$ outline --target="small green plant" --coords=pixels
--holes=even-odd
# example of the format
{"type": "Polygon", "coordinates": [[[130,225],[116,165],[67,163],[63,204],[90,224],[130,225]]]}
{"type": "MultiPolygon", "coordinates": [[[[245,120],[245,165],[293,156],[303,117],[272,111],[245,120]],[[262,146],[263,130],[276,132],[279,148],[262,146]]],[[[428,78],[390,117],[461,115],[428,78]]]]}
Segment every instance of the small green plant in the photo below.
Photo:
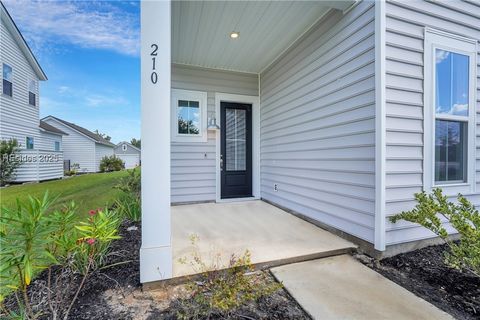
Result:
{"type": "Polygon", "coordinates": [[[78,163],[74,163],[70,168],[70,170],[66,170],[64,173],[64,175],[68,176],[72,176],[76,175],[79,169],[80,169],[80,165],[78,163]]]}
{"type": "Polygon", "coordinates": [[[446,242],[450,250],[445,253],[445,260],[448,265],[459,270],[466,271],[480,278],[480,214],[470,202],[460,194],[457,197],[457,203],[450,202],[440,188],[436,188],[430,195],[423,191],[414,195],[417,202],[415,208],[409,211],[405,211],[389,218],[394,223],[400,220],[404,220],[418,224],[430,230],[446,242]],[[460,235],[459,241],[453,241],[449,236],[439,216],[443,216],[460,235]]]}
{"type": "Polygon", "coordinates": [[[14,138],[9,140],[4,140],[0,141],[0,186],[2,186],[14,179],[15,171],[21,163],[18,157],[18,142],[14,138]]]}
{"type": "Polygon", "coordinates": [[[128,175],[120,180],[119,184],[114,187],[122,192],[122,194],[118,198],[115,203],[117,209],[120,214],[126,218],[132,221],[140,221],[141,217],[141,176],[140,169],[134,169],[128,171],[128,175]]]}
{"type": "Polygon", "coordinates": [[[125,168],[124,163],[122,160],[114,155],[110,156],[104,156],[101,160],[99,170],[100,168],[100,172],[106,172],[119,171],[124,169],[125,168]]]}
{"type": "MultiPolygon", "coordinates": [[[[191,241],[195,248],[190,263],[195,270],[202,272],[200,278],[190,281],[187,285],[187,289],[189,293],[189,297],[178,301],[178,310],[176,316],[181,319],[188,319],[209,318],[213,316],[218,316],[222,318],[228,318],[235,314],[236,310],[249,302],[258,300],[258,299],[272,294],[282,288],[282,284],[276,282],[269,279],[266,271],[260,271],[256,272],[252,263],[250,253],[247,249],[241,256],[231,255],[227,267],[223,267],[221,262],[220,255],[216,255],[210,264],[204,261],[200,255],[196,243],[199,237],[191,236],[191,241]]],[[[180,263],[186,264],[188,260],[187,258],[181,258],[180,263]]]]}
{"type": "Polygon", "coordinates": [[[30,198],[26,204],[17,200],[17,207],[13,210],[2,208],[0,219],[0,274],[2,282],[2,287],[0,293],[0,314],[13,318],[17,317],[20,312],[23,319],[34,319],[42,314],[34,310],[27,289],[35,275],[48,268],[47,284],[46,288],[48,305],[52,319],[67,318],[89,275],[94,271],[104,266],[109,247],[112,241],[119,238],[118,229],[121,222],[114,211],[98,209],[89,211],[89,218],[85,221],[78,221],[77,207],[73,202],[56,211],[50,212],[49,208],[56,198],[50,198],[47,191],[42,199],[30,198]],[[11,293],[15,296],[16,306],[12,309],[7,308],[3,302],[5,294],[11,293]]]}
{"type": "Polygon", "coordinates": [[[34,319],[36,315],[31,307],[30,300],[27,293],[27,289],[34,275],[47,268],[49,264],[54,263],[55,259],[48,250],[49,236],[53,230],[46,216],[47,210],[55,199],[50,199],[47,192],[42,199],[29,197],[28,203],[23,203],[17,200],[16,208],[12,210],[3,207],[1,212],[0,221],[0,275],[2,278],[2,290],[0,299],[2,299],[7,289],[13,290],[19,307],[20,305],[24,310],[29,319],[34,319]],[[21,293],[21,298],[17,294],[21,293]]]}

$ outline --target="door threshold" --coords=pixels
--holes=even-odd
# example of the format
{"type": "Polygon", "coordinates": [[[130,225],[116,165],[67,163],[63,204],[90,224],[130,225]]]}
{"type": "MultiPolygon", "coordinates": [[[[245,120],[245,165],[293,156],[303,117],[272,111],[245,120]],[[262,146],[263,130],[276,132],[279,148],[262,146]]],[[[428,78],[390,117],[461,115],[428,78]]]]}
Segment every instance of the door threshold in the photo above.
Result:
{"type": "Polygon", "coordinates": [[[261,198],[257,197],[244,197],[240,198],[234,198],[218,199],[217,198],[216,203],[223,203],[236,202],[240,202],[251,201],[258,200],[261,198]]]}

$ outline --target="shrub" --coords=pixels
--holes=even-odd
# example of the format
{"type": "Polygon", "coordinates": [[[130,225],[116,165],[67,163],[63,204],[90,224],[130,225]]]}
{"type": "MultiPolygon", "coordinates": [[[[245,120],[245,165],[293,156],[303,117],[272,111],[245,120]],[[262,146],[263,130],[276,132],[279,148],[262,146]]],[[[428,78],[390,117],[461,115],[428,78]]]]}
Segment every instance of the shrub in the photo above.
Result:
{"type": "MultiPolygon", "coordinates": [[[[254,273],[254,267],[251,261],[251,256],[248,250],[241,256],[231,255],[227,268],[225,270],[221,265],[219,255],[215,256],[215,261],[210,265],[203,261],[196,245],[197,237],[192,236],[191,241],[195,248],[190,264],[195,269],[202,272],[201,277],[192,281],[187,284],[187,289],[190,293],[188,298],[177,301],[177,312],[176,316],[181,319],[215,318],[215,316],[221,318],[228,318],[234,314],[235,310],[249,302],[258,300],[259,298],[270,295],[281,288],[282,284],[269,280],[266,271],[261,271],[254,273]]],[[[186,264],[188,259],[182,258],[180,262],[186,264]]]]}
{"type": "Polygon", "coordinates": [[[3,186],[14,178],[15,171],[18,167],[20,165],[20,161],[17,156],[18,150],[18,145],[17,140],[11,139],[6,141],[2,140],[0,143],[0,186],[3,186]]]}
{"type": "Polygon", "coordinates": [[[446,242],[450,250],[445,253],[445,260],[448,265],[459,270],[470,272],[472,274],[480,277],[480,215],[478,211],[466,198],[459,194],[457,198],[457,203],[450,202],[446,196],[444,196],[440,188],[435,188],[431,194],[427,194],[425,191],[415,194],[417,204],[413,210],[406,211],[391,217],[390,220],[395,223],[399,220],[404,220],[418,224],[430,230],[446,242]],[[460,235],[460,241],[452,241],[439,216],[443,216],[460,235]]]}
{"type": "Polygon", "coordinates": [[[114,187],[122,192],[122,193],[116,201],[115,205],[119,213],[126,218],[132,221],[140,221],[141,217],[141,176],[140,169],[134,169],[128,171],[128,175],[120,180],[119,184],[114,187]]]}
{"type": "Polygon", "coordinates": [[[80,165],[78,163],[74,163],[71,167],[70,170],[66,170],[64,173],[64,175],[68,176],[72,176],[77,174],[78,170],[80,169],[80,165]]]}
{"type": "Polygon", "coordinates": [[[122,160],[114,155],[110,156],[105,156],[101,159],[100,166],[100,171],[102,172],[106,172],[119,171],[125,168],[124,163],[122,160]]]}
{"type": "Polygon", "coordinates": [[[0,274],[2,278],[2,290],[0,298],[0,305],[3,315],[13,316],[19,312],[24,313],[23,318],[33,319],[39,316],[32,306],[27,289],[35,275],[43,270],[48,269],[47,283],[46,287],[47,297],[44,297],[50,310],[52,319],[67,318],[73,305],[82,289],[89,274],[102,266],[111,242],[115,239],[119,238],[117,234],[120,221],[113,212],[106,210],[91,210],[87,221],[79,222],[77,217],[77,207],[73,202],[66,206],[61,211],[48,212],[49,207],[56,200],[50,198],[47,191],[43,199],[39,199],[30,197],[28,203],[23,203],[17,200],[17,207],[13,210],[2,208],[0,219],[0,274]],[[8,309],[2,302],[4,294],[8,293],[5,289],[14,290],[13,294],[16,301],[16,307],[8,309]]]}

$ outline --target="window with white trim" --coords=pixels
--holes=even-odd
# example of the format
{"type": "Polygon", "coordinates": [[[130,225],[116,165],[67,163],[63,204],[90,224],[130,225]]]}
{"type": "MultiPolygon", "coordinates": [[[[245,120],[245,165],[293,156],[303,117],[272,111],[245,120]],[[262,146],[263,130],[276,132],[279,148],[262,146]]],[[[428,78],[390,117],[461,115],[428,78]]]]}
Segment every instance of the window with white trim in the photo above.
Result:
{"type": "Polygon", "coordinates": [[[32,137],[26,137],[26,149],[30,150],[34,149],[34,138],[32,137]]]}
{"type": "Polygon", "coordinates": [[[3,83],[2,81],[3,90],[3,94],[7,95],[11,97],[13,96],[13,72],[12,67],[4,63],[3,62],[2,69],[2,77],[3,83]]]}
{"type": "Polygon", "coordinates": [[[60,151],[60,143],[59,141],[55,141],[54,144],[54,151],[56,151],[56,152],[60,151]]]}
{"type": "Polygon", "coordinates": [[[475,187],[475,128],[476,60],[477,50],[476,41],[431,29],[427,29],[425,35],[425,140],[424,183],[427,190],[434,187],[441,187],[453,193],[461,192],[462,193],[473,192],[475,187]]]}
{"type": "Polygon", "coordinates": [[[179,142],[207,142],[207,93],[205,92],[174,89],[172,91],[171,104],[172,102],[171,110],[172,120],[171,124],[172,132],[172,140],[179,142]]]}

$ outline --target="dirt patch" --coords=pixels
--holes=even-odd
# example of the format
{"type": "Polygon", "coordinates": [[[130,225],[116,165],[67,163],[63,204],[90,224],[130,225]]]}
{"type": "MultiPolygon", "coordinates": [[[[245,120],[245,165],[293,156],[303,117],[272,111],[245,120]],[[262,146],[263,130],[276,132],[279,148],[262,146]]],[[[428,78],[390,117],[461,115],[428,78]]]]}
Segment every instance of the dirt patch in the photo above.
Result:
{"type": "MultiPolygon", "coordinates": [[[[175,319],[181,298],[187,297],[187,291],[184,285],[170,285],[155,291],[143,291],[139,279],[139,251],[141,243],[141,223],[124,222],[119,230],[122,238],[113,242],[112,249],[107,261],[107,265],[115,265],[91,274],[71,312],[69,319],[78,320],[94,319],[99,320],[131,319],[140,320],[167,319],[175,319]]],[[[311,319],[290,295],[285,290],[281,289],[271,295],[250,303],[234,311],[231,316],[214,316],[209,319],[311,319]]],[[[30,290],[31,295],[36,297],[33,302],[37,305],[37,309],[44,312],[42,319],[50,319],[48,308],[45,298],[45,284],[47,276],[45,271],[31,283],[30,290]]],[[[274,281],[273,277],[269,274],[269,281],[274,281]]]]}
{"type": "Polygon", "coordinates": [[[370,260],[359,256],[359,260],[386,277],[453,316],[459,319],[480,319],[480,278],[459,271],[448,267],[444,262],[444,252],[448,249],[447,245],[439,245],[425,248],[377,261],[370,260]]]}

